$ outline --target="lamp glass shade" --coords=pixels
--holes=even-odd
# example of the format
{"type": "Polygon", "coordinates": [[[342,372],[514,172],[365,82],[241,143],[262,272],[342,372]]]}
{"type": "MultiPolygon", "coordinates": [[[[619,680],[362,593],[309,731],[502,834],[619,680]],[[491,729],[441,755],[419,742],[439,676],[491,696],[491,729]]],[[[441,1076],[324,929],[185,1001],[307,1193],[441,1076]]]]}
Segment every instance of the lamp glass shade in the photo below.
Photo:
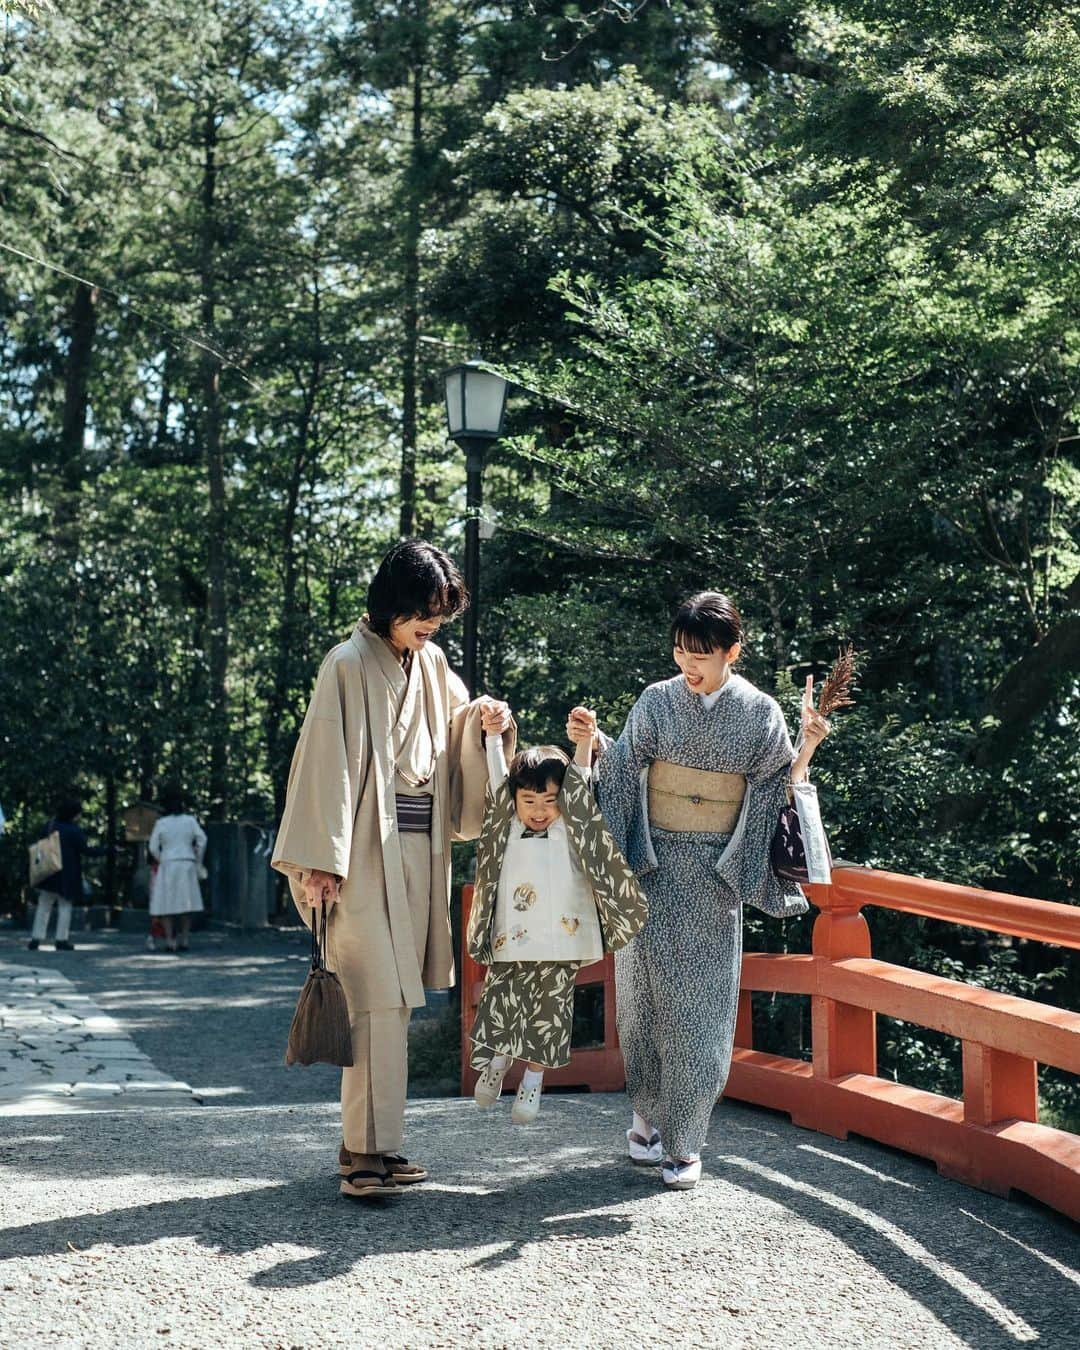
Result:
{"type": "Polygon", "coordinates": [[[495,439],[501,432],[508,389],[508,382],[497,374],[485,370],[472,363],[466,363],[446,372],[446,405],[448,434],[452,439],[462,436],[495,439]]]}

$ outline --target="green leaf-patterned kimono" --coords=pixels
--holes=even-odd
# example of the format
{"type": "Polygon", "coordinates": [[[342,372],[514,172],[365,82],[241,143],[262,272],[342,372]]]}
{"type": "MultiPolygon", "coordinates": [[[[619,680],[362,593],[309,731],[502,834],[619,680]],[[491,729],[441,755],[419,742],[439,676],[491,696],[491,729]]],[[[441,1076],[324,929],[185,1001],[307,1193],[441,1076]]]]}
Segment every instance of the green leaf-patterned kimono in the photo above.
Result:
{"type": "MultiPolygon", "coordinates": [[[[501,867],[516,816],[513,796],[506,781],[489,790],[484,822],[478,845],[476,889],[467,932],[469,954],[488,969],[471,1036],[473,1042],[472,1067],[481,1069],[497,1054],[554,1068],[569,1062],[575,978],[584,961],[494,962],[491,945],[501,867]]],[[[593,891],[605,949],[614,951],[626,945],[643,926],[647,916],[646,902],[632,872],[603,823],[586,776],[574,765],[568,767],[558,800],[569,842],[593,891]]]]}

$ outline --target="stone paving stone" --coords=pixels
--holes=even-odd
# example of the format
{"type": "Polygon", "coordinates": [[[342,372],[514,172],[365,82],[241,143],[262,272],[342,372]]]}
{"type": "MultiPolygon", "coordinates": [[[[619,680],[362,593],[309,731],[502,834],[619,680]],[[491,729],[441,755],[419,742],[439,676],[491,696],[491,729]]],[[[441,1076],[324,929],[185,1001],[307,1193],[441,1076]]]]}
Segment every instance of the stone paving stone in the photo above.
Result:
{"type": "Polygon", "coordinates": [[[80,994],[64,976],[31,968],[0,966],[0,1115],[46,1113],[50,1103],[76,1109],[106,1101],[116,1106],[146,1106],[148,1101],[196,1102],[189,1085],[160,1072],[133,1042],[116,1019],[103,1011],[88,995],[80,994]]]}

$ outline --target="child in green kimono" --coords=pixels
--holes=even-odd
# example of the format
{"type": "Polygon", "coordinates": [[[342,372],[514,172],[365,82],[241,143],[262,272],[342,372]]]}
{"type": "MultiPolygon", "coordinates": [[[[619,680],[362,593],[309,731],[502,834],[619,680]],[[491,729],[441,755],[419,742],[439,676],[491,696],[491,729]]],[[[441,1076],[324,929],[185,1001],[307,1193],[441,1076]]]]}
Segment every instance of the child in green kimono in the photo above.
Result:
{"type": "Polygon", "coordinates": [[[476,890],[468,928],[469,954],[488,969],[472,1032],[472,1067],[482,1070],[473,1095],[479,1107],[490,1107],[500,1096],[504,1077],[515,1059],[527,1062],[511,1115],[516,1124],[531,1123],[539,1111],[544,1069],[564,1066],[569,1060],[577,970],[627,943],[644,924],[646,911],[642,893],[598,813],[590,788],[589,745],[580,746],[575,764],[555,746],[535,747],[517,754],[507,770],[501,741],[491,737],[487,743],[490,785],[486,814],[478,845],[476,890]]]}

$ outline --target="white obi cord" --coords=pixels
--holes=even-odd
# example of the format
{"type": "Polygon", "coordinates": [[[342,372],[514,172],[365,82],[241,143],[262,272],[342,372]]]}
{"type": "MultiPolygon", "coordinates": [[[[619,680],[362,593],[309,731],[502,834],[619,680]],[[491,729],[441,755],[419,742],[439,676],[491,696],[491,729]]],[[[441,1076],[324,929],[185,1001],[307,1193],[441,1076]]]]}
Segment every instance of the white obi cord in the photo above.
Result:
{"type": "Polygon", "coordinates": [[[521,961],[531,962],[597,961],[603,957],[603,942],[596,905],[590,885],[578,862],[563,819],[554,821],[544,837],[522,838],[521,822],[514,818],[500,873],[493,930],[492,950],[494,962],[521,961]]]}

